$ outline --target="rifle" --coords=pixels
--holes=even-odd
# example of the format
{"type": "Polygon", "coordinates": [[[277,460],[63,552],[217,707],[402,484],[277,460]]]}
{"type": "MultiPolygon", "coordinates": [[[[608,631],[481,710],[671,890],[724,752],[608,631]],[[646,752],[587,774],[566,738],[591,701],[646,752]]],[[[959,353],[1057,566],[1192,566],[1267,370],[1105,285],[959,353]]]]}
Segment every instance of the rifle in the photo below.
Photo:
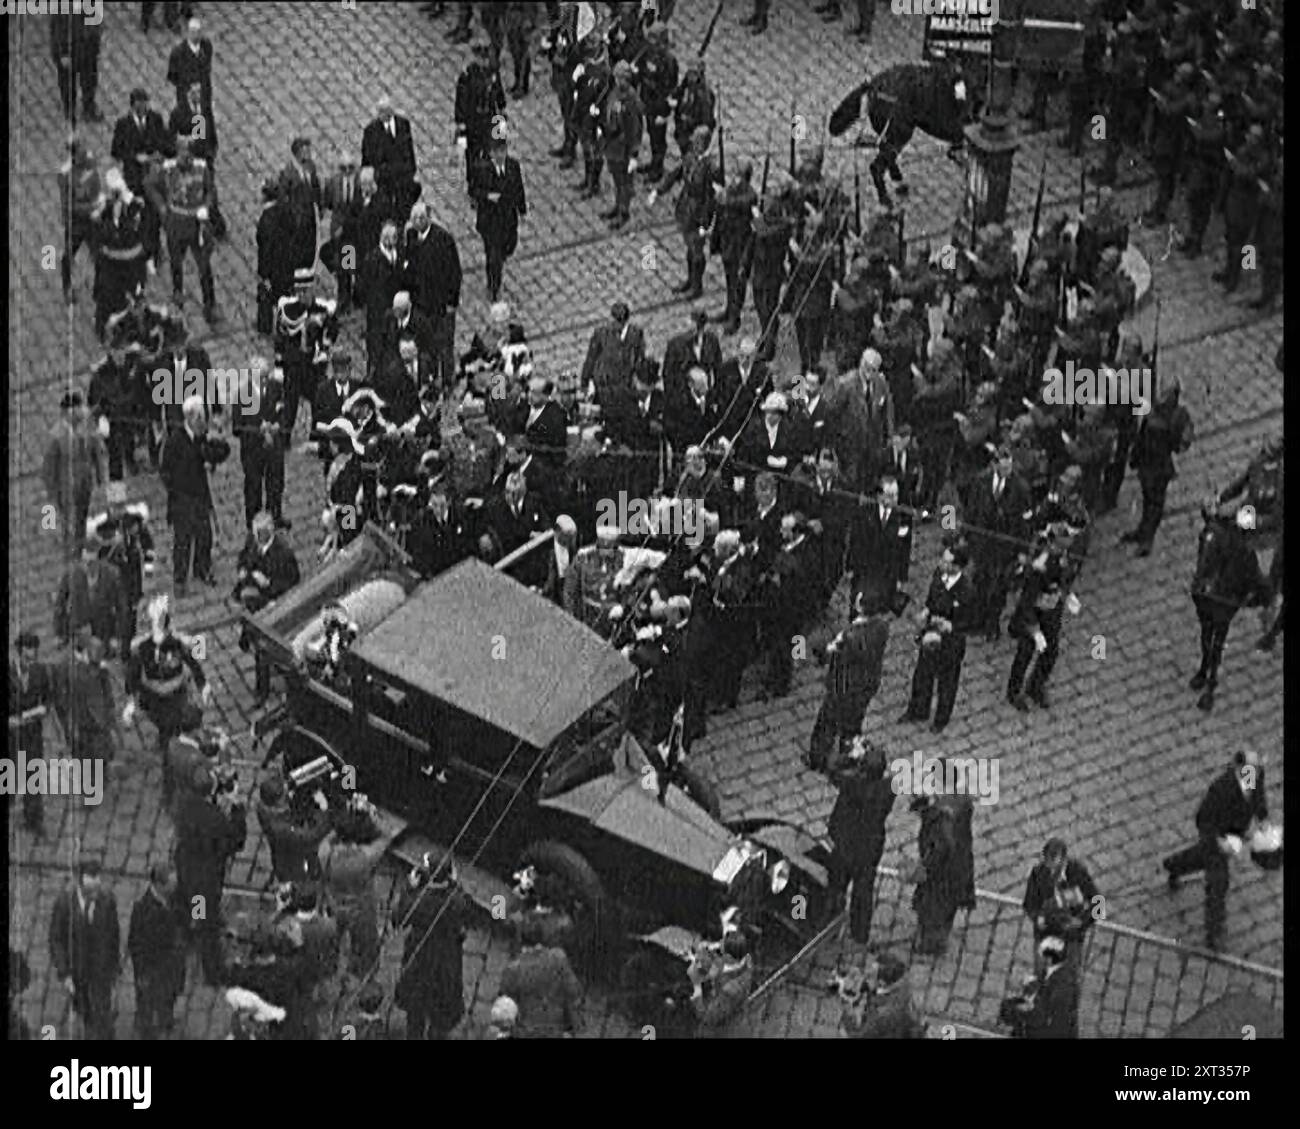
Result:
{"type": "Polygon", "coordinates": [[[1047,158],[1044,154],[1040,172],[1040,177],[1037,192],[1030,235],[1027,244],[1025,257],[1017,284],[1023,288],[1028,278],[1030,263],[1035,253],[1039,232],[1042,206],[1044,198],[1047,158]]]}
{"type": "Polygon", "coordinates": [[[791,111],[789,125],[790,132],[789,151],[789,172],[792,179],[795,175],[796,169],[796,144],[795,135],[796,105],[796,96],[792,94],[791,105],[791,111]]]}
{"type": "Polygon", "coordinates": [[[854,148],[854,216],[855,234],[861,238],[862,232],[861,198],[860,189],[860,171],[857,150],[854,148]]]}
{"type": "Polygon", "coordinates": [[[725,0],[718,0],[718,4],[707,28],[703,39],[697,53],[698,57],[702,59],[707,51],[713,36],[724,6],[725,0]]]}
{"type": "Polygon", "coordinates": [[[718,174],[725,185],[726,179],[725,150],[725,130],[722,117],[722,96],[720,88],[717,97],[718,142],[719,154],[718,174]]]}

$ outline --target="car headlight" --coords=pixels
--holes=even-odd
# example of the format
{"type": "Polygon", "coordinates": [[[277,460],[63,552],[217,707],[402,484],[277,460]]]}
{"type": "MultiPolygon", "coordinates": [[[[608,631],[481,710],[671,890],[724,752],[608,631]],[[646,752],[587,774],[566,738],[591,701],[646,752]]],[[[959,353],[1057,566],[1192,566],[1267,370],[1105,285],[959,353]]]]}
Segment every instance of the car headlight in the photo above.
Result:
{"type": "Polygon", "coordinates": [[[780,894],[788,885],[791,875],[791,866],[787,860],[782,859],[773,864],[769,871],[771,893],[775,895],[780,894]]]}

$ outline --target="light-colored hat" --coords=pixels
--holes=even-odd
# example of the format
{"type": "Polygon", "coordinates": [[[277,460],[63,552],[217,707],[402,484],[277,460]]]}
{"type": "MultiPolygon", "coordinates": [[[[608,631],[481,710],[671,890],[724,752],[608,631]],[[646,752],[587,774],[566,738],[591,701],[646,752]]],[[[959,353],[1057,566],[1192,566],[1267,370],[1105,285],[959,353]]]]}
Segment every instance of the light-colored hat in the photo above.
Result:
{"type": "Polygon", "coordinates": [[[779,392],[771,392],[764,400],[761,407],[762,412],[787,412],[789,408],[788,401],[785,395],[779,392]]]}

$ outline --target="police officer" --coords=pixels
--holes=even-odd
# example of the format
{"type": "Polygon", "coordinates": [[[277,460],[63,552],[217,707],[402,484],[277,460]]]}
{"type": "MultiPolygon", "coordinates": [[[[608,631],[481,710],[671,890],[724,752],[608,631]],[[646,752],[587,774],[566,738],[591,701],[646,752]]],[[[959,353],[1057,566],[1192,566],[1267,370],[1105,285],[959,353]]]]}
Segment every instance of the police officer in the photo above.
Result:
{"type": "Polygon", "coordinates": [[[715,186],[720,178],[708,150],[711,137],[708,127],[701,125],[697,130],[691,147],[678,167],[666,174],[657,187],[651,190],[649,201],[652,207],[659,192],[668,190],[679,181],[683,184],[675,205],[675,218],[685,244],[687,278],[673,289],[674,293],[682,294],[689,300],[699,298],[703,291],[703,278],[706,262],[706,237],[712,225],[716,201],[715,186]]]}
{"type": "Polygon", "coordinates": [[[1181,174],[1189,139],[1188,118],[1196,105],[1192,84],[1196,68],[1189,62],[1178,66],[1173,76],[1161,91],[1151,91],[1156,112],[1152,140],[1152,160],[1158,176],[1158,190],[1156,200],[1144,217],[1148,223],[1161,224],[1166,222],[1168,207],[1172,200],[1178,178],[1181,174]]]}
{"type": "Polygon", "coordinates": [[[696,131],[701,126],[707,126],[711,132],[716,129],[716,96],[706,81],[704,60],[696,57],[688,66],[685,75],[672,100],[674,108],[674,138],[683,157],[686,155],[696,131]]]}
{"type": "Polygon", "coordinates": [[[574,111],[574,103],[578,79],[574,73],[581,59],[576,34],[577,6],[566,3],[560,10],[558,17],[542,41],[542,48],[551,64],[551,86],[556,95],[560,111],[563,132],[562,143],[550,151],[550,155],[560,158],[560,167],[567,169],[574,164],[578,137],[574,111]]]}
{"type": "Polygon", "coordinates": [[[611,229],[618,230],[630,221],[630,206],[633,193],[633,178],[643,130],[644,112],[640,99],[632,84],[633,68],[626,60],[618,60],[613,69],[614,86],[605,102],[601,120],[602,152],[609,165],[615,188],[615,201],[612,208],[601,213],[601,218],[609,220],[611,229]]]}
{"type": "Polygon", "coordinates": [[[288,528],[289,524],[282,515],[286,440],[290,429],[286,421],[285,377],[282,369],[271,367],[263,357],[254,357],[249,362],[249,371],[244,377],[253,383],[254,397],[252,404],[236,414],[233,428],[240,443],[240,457],[244,480],[243,490],[246,524],[251,528],[254,516],[265,507],[279,527],[288,528]]]}
{"type": "Polygon", "coordinates": [[[1156,531],[1162,519],[1168,486],[1176,472],[1172,456],[1185,452],[1193,442],[1194,428],[1189,413],[1180,403],[1180,386],[1177,380],[1171,380],[1141,423],[1134,441],[1130,464],[1138,472],[1142,493],[1142,514],[1137,528],[1121,536],[1121,543],[1137,543],[1137,556],[1149,556],[1156,531]]]}
{"type": "Polygon", "coordinates": [[[312,399],[328,364],[329,352],[338,336],[336,305],[333,300],[317,298],[314,293],[315,279],[311,267],[305,267],[295,271],[295,292],[280,299],[277,305],[274,327],[275,364],[284,371],[284,404],[282,422],[286,442],[290,441],[297,417],[300,398],[312,399]]]}
{"type": "Polygon", "coordinates": [[[472,184],[473,169],[480,161],[485,159],[494,128],[503,118],[506,102],[500,79],[498,59],[489,41],[481,39],[473,43],[473,59],[459,77],[456,85],[454,115],[457,145],[465,155],[467,191],[472,184]]]}
{"type": "Polygon", "coordinates": [[[1226,292],[1231,293],[1238,286],[1246,245],[1250,240],[1258,219],[1262,194],[1261,183],[1269,174],[1271,162],[1266,148],[1262,125],[1250,126],[1244,143],[1236,153],[1227,153],[1227,184],[1223,207],[1227,259],[1224,268],[1212,275],[1214,281],[1222,283],[1226,292]]]}
{"type": "Polygon", "coordinates": [[[1206,95],[1196,120],[1187,122],[1188,139],[1186,191],[1189,231],[1178,247],[1181,252],[1193,258],[1201,255],[1203,236],[1219,191],[1224,169],[1225,118],[1221,94],[1212,90],[1206,95]]]}
{"type": "Polygon", "coordinates": [[[69,144],[70,157],[59,172],[60,209],[65,221],[64,251],[60,261],[60,267],[65,302],[71,303],[75,300],[71,284],[72,263],[82,244],[87,243],[93,248],[94,212],[101,199],[101,180],[94,154],[82,140],[74,137],[69,144]]]}
{"type": "Polygon", "coordinates": [[[673,99],[679,86],[678,63],[670,48],[668,30],[663,24],[655,24],[647,34],[647,48],[636,66],[639,83],[639,91],[646,118],[646,131],[649,135],[651,159],[649,164],[643,171],[644,177],[653,184],[663,177],[667,142],[667,127],[669,118],[673,112],[673,99]]]}
{"type": "Polygon", "coordinates": [[[758,214],[756,193],[752,184],[753,167],[750,161],[738,162],[734,176],[717,202],[712,234],[711,248],[721,259],[726,280],[726,307],[710,320],[723,323],[723,334],[731,335],[738,331],[745,302],[749,271],[753,256],[754,220],[758,214]]]}
{"type": "Polygon", "coordinates": [[[173,303],[179,307],[184,306],[184,259],[187,251],[192,251],[198,270],[206,320],[211,323],[219,319],[215,304],[215,293],[210,262],[213,238],[209,213],[214,201],[213,179],[208,164],[190,153],[188,134],[178,134],[176,138],[177,155],[164,161],[158,170],[146,180],[146,187],[162,220],[167,239],[167,252],[171,267],[173,303]]]}
{"type": "Polygon", "coordinates": [[[609,67],[600,41],[593,37],[589,42],[587,58],[573,71],[577,82],[573,110],[576,133],[582,152],[584,175],[582,182],[575,186],[581,199],[591,199],[600,194],[600,177],[605,162],[601,142],[601,132],[605,103],[612,89],[609,67]]]}

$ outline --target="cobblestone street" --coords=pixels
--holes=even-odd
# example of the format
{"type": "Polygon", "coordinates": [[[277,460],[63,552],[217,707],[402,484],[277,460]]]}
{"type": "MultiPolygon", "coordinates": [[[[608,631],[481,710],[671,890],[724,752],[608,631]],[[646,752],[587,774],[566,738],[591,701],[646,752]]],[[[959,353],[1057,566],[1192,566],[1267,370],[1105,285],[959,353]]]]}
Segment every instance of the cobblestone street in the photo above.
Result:
{"type": "MultiPolygon", "coordinates": [[[[1282,425],[1281,312],[1262,318],[1249,308],[1254,282],[1229,299],[1208,279],[1222,257],[1222,220],[1213,219],[1202,259],[1169,254],[1169,229],[1135,228],[1133,241],[1153,268],[1153,294],[1161,300],[1160,376],[1178,375],[1197,439],[1180,464],[1152,556],[1140,561],[1117,538],[1136,521],[1139,486],[1130,474],[1116,510],[1100,519],[1077,591],[1082,612],[1066,621],[1049,709],[1020,714],[1004,698],[1014,642],[970,643],[952,722],[940,737],[893,721],[905,708],[914,651],[909,617],[895,622],[869,727],[895,752],[999,758],[1000,796],[975,812],[976,887],[1018,903],[1045,839],[1060,835],[1093,872],[1110,922],[1181,945],[1201,944],[1203,908],[1199,878],[1169,894],[1159,860],[1194,838],[1193,813],[1208,783],[1237,748],[1254,748],[1266,757],[1270,805],[1282,812],[1282,655],[1256,652],[1257,615],[1243,612],[1228,638],[1215,710],[1203,714],[1186,684],[1198,661],[1198,626],[1190,595],[1202,498],[1226,484],[1282,425]]],[[[383,93],[411,120],[425,201],[458,242],[465,280],[458,322],[458,352],[488,317],[483,255],[453,138],[452,97],[469,51],[444,40],[451,14],[430,22],[414,4],[242,3],[201,5],[213,48],[214,113],[221,143],[216,175],[231,235],[212,259],[223,322],[212,331],[201,319],[193,265],[187,266],[189,327],[220,368],[271,350],[254,332],[257,193],[261,180],[286,165],[292,136],[310,136],[323,179],[343,151],[359,155],[361,131],[383,93]]],[[[92,331],[89,258],[74,264],[75,306],[63,305],[54,249],[63,246],[57,180],[66,137],[44,21],[9,18],[9,633],[39,631],[45,659],[53,649],[52,600],[62,566],[59,534],[42,528],[41,458],[61,393],[101,355],[92,331]]],[[[670,289],[686,271],[669,199],[650,208],[639,190],[629,226],[612,236],[597,216],[613,195],[582,202],[547,152],[560,138],[546,60],[537,60],[531,95],[510,104],[511,151],[522,163],[530,207],[502,290],[546,373],[579,367],[591,332],[614,300],[626,300],[658,357],[668,336],[687,328],[687,306],[670,289]]],[[[36,842],[9,822],[10,946],[26,953],[34,979],[22,1002],[27,1022],[63,1038],[66,995],[48,967],[49,912],[79,845],[100,850],[124,925],[153,863],[169,856],[173,827],[160,805],[161,774],[150,726],[129,731],[98,808],[63,798],[47,800],[47,839],[36,842]]],[[[808,14],[814,0],[776,0],[768,33],[754,38],[736,23],[749,4],[730,0],[707,53],[709,78],[721,92],[728,164],[748,157],[759,168],[770,131],[774,165],[784,165],[791,95],[814,143],[830,110],[867,72],[921,56],[921,19],[880,11],[868,46],[808,14]]],[[[739,709],[714,716],[692,759],[720,790],[726,817],[774,813],[823,835],[834,791],[800,763],[822,695],[824,669],[810,659],[796,665],[794,692],[775,703],[760,700],[748,677],[739,709]]],[[[227,597],[244,531],[238,457],[212,476],[221,532],[213,554],[218,582],[177,602],[176,624],[205,638],[214,717],[246,746],[253,713],[253,659],[237,647],[238,623],[227,597]]],[[[967,941],[935,964],[945,986],[926,999],[932,1014],[991,1028],[1007,981],[1030,972],[1022,923],[991,897],[970,917],[967,941]]],[[[172,34],[139,31],[137,4],[106,3],[99,102],[106,122],[84,129],[93,151],[104,154],[131,88],[142,84],[165,115],[173,100],[164,78],[172,34]]],[[[1108,960],[1149,965],[1150,982],[1189,979],[1186,995],[1123,993],[1083,1000],[1084,1013],[1117,1033],[1155,1035],[1213,997],[1220,969],[1198,958],[1172,972],[1154,945],[1125,950],[1116,936],[1108,960]]],[[[735,1024],[734,1035],[833,1036],[839,1007],[819,986],[839,952],[836,937],[735,1024]]],[[[963,176],[941,143],[918,134],[900,161],[910,186],[905,225],[910,246],[942,245],[962,203],[963,176]]],[[[1233,865],[1225,953],[1261,966],[1282,968],[1282,876],[1244,863],[1233,865]]],[[[1010,211],[1018,227],[1029,226],[1041,163],[1047,154],[1046,215],[1078,208],[1079,163],[1054,145],[1053,130],[1025,135],[1014,165],[1010,211]]],[[[323,490],[316,458],[291,451],[284,508],[305,577],[314,567],[323,490]]],[[[483,924],[466,942],[467,1038],[483,1028],[509,948],[483,924]]],[[[230,1010],[193,968],[182,1006],[185,1039],[224,1038],[230,1010]]],[[[130,499],[148,502],[159,560],[145,591],[170,589],[172,540],[156,475],[129,479],[130,499]]],[[[269,884],[269,852],[251,815],[248,842],[230,870],[231,888],[256,893],[269,884]]],[[[669,27],[679,60],[695,52],[715,7],[711,0],[679,0],[669,27]]],[[[884,865],[906,874],[916,857],[917,821],[902,800],[893,808],[884,865]]],[[[882,878],[881,941],[905,952],[910,926],[907,898],[882,878]]],[[[862,151],[828,141],[826,171],[851,186],[859,154],[864,219],[876,209],[862,151]]],[[[939,554],[939,529],[919,529],[908,591],[920,599],[939,554]]],[[[587,1035],[639,1037],[599,993],[589,1004],[587,1035]]],[[[1141,165],[1115,195],[1128,216],[1140,215],[1154,192],[1141,165]]],[[[118,1038],[131,1032],[130,968],[118,984],[118,1038]]],[[[721,265],[711,260],[705,282],[710,309],[724,303],[721,265]]],[[[364,317],[347,317],[342,341],[359,359],[364,317]]],[[[798,365],[788,318],[776,363],[798,365]]],[[[1156,304],[1148,300],[1135,321],[1149,344],[1156,304]]],[[[402,945],[388,941],[383,976],[389,987],[402,945]]],[[[167,299],[166,267],[150,283],[150,298],[167,299]]],[[[756,332],[750,307],[742,333],[756,332]]]]}

